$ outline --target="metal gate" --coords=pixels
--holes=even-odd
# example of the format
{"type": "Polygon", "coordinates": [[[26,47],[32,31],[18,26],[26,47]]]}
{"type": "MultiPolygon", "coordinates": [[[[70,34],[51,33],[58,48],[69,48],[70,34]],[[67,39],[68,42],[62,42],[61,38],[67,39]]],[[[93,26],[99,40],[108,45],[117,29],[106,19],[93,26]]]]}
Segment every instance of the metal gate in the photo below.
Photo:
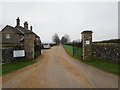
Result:
{"type": "Polygon", "coordinates": [[[82,43],[79,41],[73,41],[73,56],[75,56],[81,58],[82,54],[81,55],[82,51],[82,43]]]}
{"type": "Polygon", "coordinates": [[[40,54],[41,56],[41,46],[40,45],[42,44],[40,44],[35,41],[34,42],[34,56],[35,60],[40,54]]]}

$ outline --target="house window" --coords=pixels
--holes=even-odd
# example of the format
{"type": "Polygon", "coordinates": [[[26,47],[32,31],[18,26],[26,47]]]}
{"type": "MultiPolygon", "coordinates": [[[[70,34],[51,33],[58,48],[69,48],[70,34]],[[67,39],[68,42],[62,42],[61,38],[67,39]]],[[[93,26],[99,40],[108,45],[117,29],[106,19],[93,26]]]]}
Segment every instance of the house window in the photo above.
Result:
{"type": "Polygon", "coordinates": [[[10,37],[10,35],[8,34],[6,34],[6,38],[9,39],[10,37]]]}
{"type": "Polygon", "coordinates": [[[39,40],[39,38],[36,39],[39,40]]]}

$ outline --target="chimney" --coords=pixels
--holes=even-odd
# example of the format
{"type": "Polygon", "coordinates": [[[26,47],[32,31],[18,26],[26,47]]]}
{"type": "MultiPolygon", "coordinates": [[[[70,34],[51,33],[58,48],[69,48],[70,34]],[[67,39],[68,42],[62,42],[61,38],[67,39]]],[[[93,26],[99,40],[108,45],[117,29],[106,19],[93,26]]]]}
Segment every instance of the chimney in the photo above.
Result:
{"type": "Polygon", "coordinates": [[[15,26],[19,26],[20,25],[20,21],[19,16],[16,20],[17,24],[16,22],[17,25],[15,26]]]}
{"type": "Polygon", "coordinates": [[[28,29],[28,23],[26,21],[24,24],[24,28],[28,29]]]}
{"type": "Polygon", "coordinates": [[[31,32],[33,27],[31,26],[30,26],[30,27],[31,32]]]}

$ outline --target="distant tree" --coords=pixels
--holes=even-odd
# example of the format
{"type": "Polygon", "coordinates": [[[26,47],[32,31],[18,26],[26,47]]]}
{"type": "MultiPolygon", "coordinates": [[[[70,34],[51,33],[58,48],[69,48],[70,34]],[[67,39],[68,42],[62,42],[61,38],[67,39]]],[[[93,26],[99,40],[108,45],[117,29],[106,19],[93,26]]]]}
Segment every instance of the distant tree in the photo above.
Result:
{"type": "Polygon", "coordinates": [[[61,39],[61,43],[64,44],[68,44],[66,43],[70,42],[70,40],[69,35],[65,34],[61,39]]]}
{"type": "Polygon", "coordinates": [[[56,43],[57,44],[61,43],[60,42],[60,41],[59,37],[57,33],[55,33],[52,38],[52,41],[56,43]]]}
{"type": "Polygon", "coordinates": [[[61,43],[64,44],[65,44],[66,40],[64,36],[61,38],[61,43]]]}

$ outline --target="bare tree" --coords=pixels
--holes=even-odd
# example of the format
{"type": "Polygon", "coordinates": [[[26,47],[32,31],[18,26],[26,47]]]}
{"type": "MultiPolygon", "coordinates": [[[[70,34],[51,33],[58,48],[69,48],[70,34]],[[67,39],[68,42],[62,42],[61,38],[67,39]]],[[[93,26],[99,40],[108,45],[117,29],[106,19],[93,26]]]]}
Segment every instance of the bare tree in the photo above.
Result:
{"type": "Polygon", "coordinates": [[[57,33],[55,33],[52,38],[52,41],[56,43],[57,44],[61,43],[60,42],[60,41],[59,37],[57,33]]]}
{"type": "Polygon", "coordinates": [[[66,43],[70,42],[70,38],[69,35],[65,34],[61,39],[61,43],[64,44],[68,44],[66,43]]]}

